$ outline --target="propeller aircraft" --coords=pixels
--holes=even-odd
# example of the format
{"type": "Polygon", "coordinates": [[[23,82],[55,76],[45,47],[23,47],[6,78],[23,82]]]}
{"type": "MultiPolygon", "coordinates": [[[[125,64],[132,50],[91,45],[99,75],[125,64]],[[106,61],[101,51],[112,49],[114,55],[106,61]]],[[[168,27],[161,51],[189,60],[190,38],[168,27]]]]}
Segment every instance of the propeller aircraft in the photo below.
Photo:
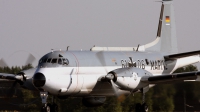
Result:
{"type": "Polygon", "coordinates": [[[187,65],[196,63],[200,61],[200,51],[194,51],[182,53],[178,53],[175,21],[173,4],[173,0],[162,0],[161,10],[159,20],[156,39],[152,42],[144,45],[139,45],[136,47],[93,47],[87,51],[69,51],[71,50],[64,51],[60,50],[56,51],[52,51],[46,54],[40,59],[37,67],[29,70],[22,71],[16,75],[12,74],[0,73],[0,79],[14,80],[20,84],[23,87],[30,90],[36,90],[40,92],[43,105],[43,111],[48,112],[53,111],[57,111],[57,107],[53,102],[50,106],[47,102],[48,94],[59,98],[78,97],[82,97],[82,103],[86,106],[91,107],[103,105],[107,96],[115,96],[132,94],[139,92],[143,94],[142,103],[136,106],[136,111],[148,111],[148,107],[145,102],[145,94],[149,89],[157,84],[188,80],[192,80],[199,81],[200,71],[174,74],[174,71],[179,68],[187,65]]]}

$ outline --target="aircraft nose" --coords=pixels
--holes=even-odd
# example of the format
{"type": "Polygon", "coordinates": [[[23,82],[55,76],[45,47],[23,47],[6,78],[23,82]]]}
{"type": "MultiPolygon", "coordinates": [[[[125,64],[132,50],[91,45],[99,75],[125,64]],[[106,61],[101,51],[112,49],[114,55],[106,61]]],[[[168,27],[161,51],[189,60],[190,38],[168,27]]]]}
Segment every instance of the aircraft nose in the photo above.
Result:
{"type": "Polygon", "coordinates": [[[33,78],[33,83],[35,87],[41,87],[45,85],[46,79],[44,75],[45,74],[40,73],[36,73],[33,78]]]}

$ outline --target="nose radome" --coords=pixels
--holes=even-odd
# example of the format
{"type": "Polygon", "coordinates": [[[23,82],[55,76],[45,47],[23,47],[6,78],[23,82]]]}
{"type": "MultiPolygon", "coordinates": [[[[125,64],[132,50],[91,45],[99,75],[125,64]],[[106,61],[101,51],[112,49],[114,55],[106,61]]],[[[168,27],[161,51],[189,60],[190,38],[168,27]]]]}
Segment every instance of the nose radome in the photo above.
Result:
{"type": "Polygon", "coordinates": [[[40,73],[36,73],[33,78],[33,83],[35,87],[41,87],[45,85],[46,79],[44,75],[45,74],[40,73]]]}

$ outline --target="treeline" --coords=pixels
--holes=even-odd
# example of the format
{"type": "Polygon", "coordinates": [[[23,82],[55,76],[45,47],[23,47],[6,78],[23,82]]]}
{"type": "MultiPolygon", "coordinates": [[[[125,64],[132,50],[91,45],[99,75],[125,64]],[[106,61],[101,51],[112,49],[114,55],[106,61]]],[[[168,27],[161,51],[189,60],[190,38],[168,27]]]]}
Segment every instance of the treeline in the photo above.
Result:
{"type": "MultiPolygon", "coordinates": [[[[157,112],[164,111],[162,112],[181,111],[200,111],[200,82],[175,82],[177,83],[160,84],[155,86],[149,90],[146,94],[146,103],[147,103],[149,107],[149,111],[153,111],[157,112]]],[[[88,108],[83,106],[81,100],[81,98],[72,98],[64,99],[55,98],[55,102],[58,104],[59,110],[61,112],[67,112],[65,111],[74,112],[128,112],[132,111],[134,112],[134,108],[136,103],[141,103],[142,99],[141,93],[136,93],[133,95],[131,94],[127,96],[122,95],[118,97],[108,97],[104,105],[97,107],[88,108]]],[[[15,91],[15,95],[9,98],[2,94],[7,92],[3,92],[0,97],[1,98],[0,103],[3,102],[3,103],[12,107],[12,110],[25,111],[39,111],[42,106],[41,100],[38,91],[30,91],[25,89],[19,88],[15,91]],[[5,98],[6,99],[8,99],[6,101],[10,101],[9,102],[5,102],[5,98]],[[12,99],[16,99],[17,98],[19,99],[16,101],[12,99]]],[[[10,67],[0,68],[0,72],[7,73],[12,73],[16,74],[22,70],[32,68],[31,64],[26,66],[20,67],[10,67]]],[[[183,68],[181,68],[175,71],[176,73],[180,72],[184,72],[197,71],[196,67],[192,65],[190,65],[183,68]]],[[[8,85],[0,85],[1,88],[0,93],[4,90],[8,90],[9,89],[8,85]],[[5,86],[5,88],[1,87],[5,86]]],[[[7,80],[7,83],[11,83],[10,86],[12,86],[13,81],[9,82],[7,80]]],[[[0,107],[1,112],[6,110],[7,109],[2,109],[0,105],[0,107]]],[[[49,96],[48,101],[51,102],[51,96],[49,96]]],[[[9,107],[7,110],[11,110],[9,107]]]]}

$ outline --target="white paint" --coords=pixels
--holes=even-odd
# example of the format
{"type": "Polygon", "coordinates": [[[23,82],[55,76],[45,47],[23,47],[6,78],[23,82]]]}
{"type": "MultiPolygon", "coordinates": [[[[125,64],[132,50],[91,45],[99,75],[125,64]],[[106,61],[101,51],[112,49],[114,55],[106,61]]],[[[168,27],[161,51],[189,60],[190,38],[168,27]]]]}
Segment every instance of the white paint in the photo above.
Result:
{"type": "Polygon", "coordinates": [[[196,63],[200,61],[200,59],[199,55],[195,55],[197,56],[191,56],[177,59],[177,62],[174,68],[170,73],[172,73],[177,69],[181,67],[182,67],[192,64],[196,63]]]}

